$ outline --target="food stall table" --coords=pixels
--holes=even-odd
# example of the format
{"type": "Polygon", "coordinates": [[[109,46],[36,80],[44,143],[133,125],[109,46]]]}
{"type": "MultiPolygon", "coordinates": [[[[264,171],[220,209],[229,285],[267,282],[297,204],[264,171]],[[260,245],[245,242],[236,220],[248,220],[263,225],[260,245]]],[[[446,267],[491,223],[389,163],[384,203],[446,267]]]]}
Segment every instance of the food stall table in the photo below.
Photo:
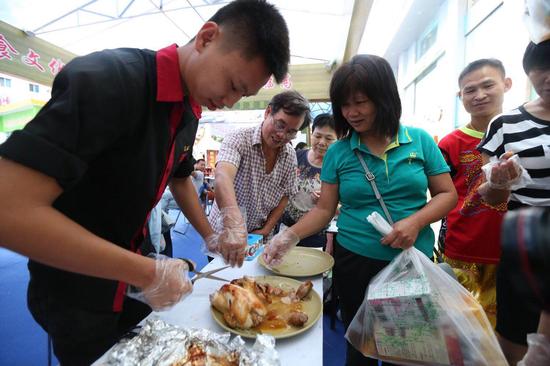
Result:
{"type": "MultiPolygon", "coordinates": [[[[204,278],[195,283],[193,293],[171,309],[164,312],[153,312],[149,317],[154,316],[174,325],[189,328],[205,328],[215,332],[222,333],[226,332],[216,323],[211,314],[209,296],[222,286],[224,282],[204,278]]],[[[276,340],[276,349],[279,355],[281,365],[317,366],[322,365],[323,339],[323,322],[321,317],[311,328],[300,334],[287,338],[276,340]]],[[[241,268],[229,268],[216,273],[217,276],[231,280],[245,276],[253,276],[274,275],[254,260],[250,262],[245,261],[241,268]]],[[[309,278],[302,278],[298,280],[305,280],[310,279],[313,283],[315,291],[322,297],[323,292],[322,285],[322,275],[309,278]]],[[[206,271],[224,266],[223,262],[220,258],[216,258],[201,270],[206,271]]],[[[106,359],[105,354],[93,365],[106,365],[106,359]]],[[[243,338],[248,346],[252,346],[255,340],[243,338]]]]}

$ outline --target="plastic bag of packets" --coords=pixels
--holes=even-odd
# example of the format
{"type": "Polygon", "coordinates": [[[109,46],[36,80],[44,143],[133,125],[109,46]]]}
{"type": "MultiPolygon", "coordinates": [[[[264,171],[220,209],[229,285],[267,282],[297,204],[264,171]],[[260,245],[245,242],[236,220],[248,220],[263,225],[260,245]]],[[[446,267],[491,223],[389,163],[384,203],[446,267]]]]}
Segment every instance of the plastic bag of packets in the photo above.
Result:
{"type": "Polygon", "coordinates": [[[489,322],[481,306],[459,283],[426,257],[423,253],[413,247],[404,251],[399,255],[371,281],[363,302],[347,331],[346,337],[353,346],[368,357],[405,365],[442,365],[473,366],[484,365],[491,366],[508,365],[489,322]]]}

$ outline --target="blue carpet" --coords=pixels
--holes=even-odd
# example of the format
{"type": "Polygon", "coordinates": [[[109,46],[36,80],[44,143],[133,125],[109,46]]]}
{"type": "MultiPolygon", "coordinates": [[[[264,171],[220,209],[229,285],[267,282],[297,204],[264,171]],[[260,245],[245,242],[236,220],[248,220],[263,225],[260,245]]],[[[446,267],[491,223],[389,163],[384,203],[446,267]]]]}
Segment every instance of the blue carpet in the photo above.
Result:
{"type": "MultiPolygon", "coordinates": [[[[26,298],[26,293],[28,281],[27,259],[6,249],[0,248],[0,311],[0,365],[35,366],[48,364],[47,341],[47,335],[34,320],[27,309],[26,298]]],[[[194,260],[199,269],[207,264],[206,256],[201,252],[202,238],[188,223],[184,216],[179,216],[171,236],[173,243],[173,256],[178,257],[184,257],[194,260]]],[[[323,319],[324,324],[323,345],[323,364],[327,366],[340,366],[345,364],[345,342],[342,322],[336,321],[336,330],[330,330],[330,319],[325,315],[323,319]]],[[[177,211],[170,213],[173,218],[177,218],[177,211]]],[[[58,361],[54,357],[51,365],[57,365],[58,361]]]]}
{"type": "Polygon", "coordinates": [[[170,210],[170,216],[176,220],[176,223],[172,230],[171,235],[173,246],[173,257],[180,257],[193,260],[196,264],[199,270],[205,266],[208,262],[206,256],[201,251],[201,247],[204,242],[202,238],[195,229],[191,226],[183,215],[178,216],[178,211],[170,210]]]}
{"type": "Polygon", "coordinates": [[[334,331],[330,327],[330,317],[327,315],[323,315],[323,366],[342,366],[345,364],[346,348],[346,342],[344,336],[344,326],[342,322],[338,320],[336,320],[334,331]]]}
{"type": "MultiPolygon", "coordinates": [[[[0,248],[0,275],[2,279],[0,283],[0,338],[2,345],[0,349],[0,365],[47,365],[48,361],[47,342],[47,335],[35,321],[27,309],[26,296],[27,286],[29,277],[27,269],[27,259],[6,249],[0,248]]],[[[57,361],[54,357],[52,364],[57,365],[57,361]]]]}

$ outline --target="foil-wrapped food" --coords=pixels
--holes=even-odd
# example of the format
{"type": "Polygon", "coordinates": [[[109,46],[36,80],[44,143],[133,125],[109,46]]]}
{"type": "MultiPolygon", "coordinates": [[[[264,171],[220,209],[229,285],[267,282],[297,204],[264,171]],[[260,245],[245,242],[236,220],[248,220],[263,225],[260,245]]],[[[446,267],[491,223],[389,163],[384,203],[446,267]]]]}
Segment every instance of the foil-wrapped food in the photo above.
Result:
{"type": "Polygon", "coordinates": [[[257,282],[253,277],[245,277],[233,280],[230,284],[226,284],[210,296],[211,305],[222,314],[227,325],[235,329],[253,329],[264,330],[281,329],[289,327],[303,327],[308,320],[308,315],[302,311],[302,302],[309,294],[313,286],[311,281],[303,282],[298,288],[291,290],[286,289],[266,283],[257,282]]]}
{"type": "Polygon", "coordinates": [[[281,365],[275,347],[275,339],[268,335],[258,335],[255,344],[251,347],[247,347],[245,342],[238,336],[232,339],[229,333],[220,334],[204,329],[186,329],[169,324],[159,319],[148,319],[142,328],[139,334],[130,339],[125,339],[116,344],[109,352],[107,356],[107,364],[121,366],[139,365],[144,366],[274,366],[281,365]]]}

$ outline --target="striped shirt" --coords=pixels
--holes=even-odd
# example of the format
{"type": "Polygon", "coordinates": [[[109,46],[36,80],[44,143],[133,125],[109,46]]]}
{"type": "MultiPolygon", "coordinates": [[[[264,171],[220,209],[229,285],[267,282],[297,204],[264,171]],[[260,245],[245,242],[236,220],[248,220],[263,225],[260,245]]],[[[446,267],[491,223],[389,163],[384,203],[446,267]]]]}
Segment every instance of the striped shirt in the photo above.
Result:
{"type": "MultiPolygon", "coordinates": [[[[235,193],[238,205],[246,209],[246,220],[248,232],[259,229],[263,227],[269,214],[280,202],[284,196],[290,197],[297,192],[297,180],[296,173],[297,161],[295,151],[289,143],[280,148],[274,168],[270,173],[266,173],[266,161],[262,149],[261,125],[255,127],[238,130],[226,136],[223,141],[216,162],[227,162],[237,167],[237,171],[234,181],[235,193]]],[[[219,232],[222,227],[219,209],[216,202],[208,218],[215,231],[219,232]]]]}
{"type": "Polygon", "coordinates": [[[532,183],[523,188],[512,191],[510,199],[511,203],[533,206],[550,206],[550,121],[540,119],[527,112],[524,107],[520,107],[497,117],[490,124],[485,137],[478,147],[479,151],[491,156],[499,156],[508,151],[512,151],[519,156],[522,166],[527,170],[533,181],[532,183]]]}

